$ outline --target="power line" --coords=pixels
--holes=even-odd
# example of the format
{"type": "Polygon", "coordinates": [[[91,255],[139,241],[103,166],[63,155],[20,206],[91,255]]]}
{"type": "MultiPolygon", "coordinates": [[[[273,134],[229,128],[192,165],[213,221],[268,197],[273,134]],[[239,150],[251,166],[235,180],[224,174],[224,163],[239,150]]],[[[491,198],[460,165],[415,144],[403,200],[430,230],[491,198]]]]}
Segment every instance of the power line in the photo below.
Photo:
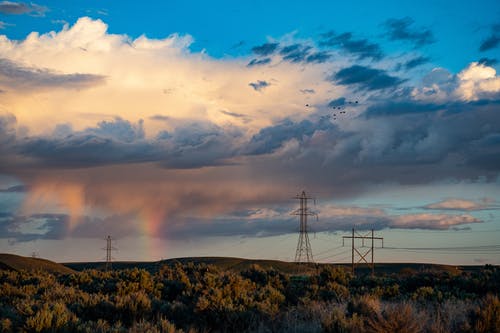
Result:
{"type": "MultiPolygon", "coordinates": [[[[448,233],[453,234],[458,234],[479,233],[485,233],[500,232],[500,229],[482,230],[462,230],[458,229],[460,230],[412,230],[411,233],[413,234],[417,233],[424,234],[444,234],[448,233]]],[[[393,229],[389,229],[386,231],[391,232],[407,233],[407,230],[393,229]]]]}
{"type": "Polygon", "coordinates": [[[345,251],[340,252],[332,255],[320,257],[321,258],[317,258],[318,260],[322,260],[331,259],[338,256],[343,255],[349,252],[349,250],[345,250],[345,251]]]}
{"type": "Polygon", "coordinates": [[[500,244],[495,244],[493,245],[472,246],[454,247],[385,247],[385,249],[400,250],[418,250],[425,251],[446,250],[500,250],[500,244]]]}
{"type": "Polygon", "coordinates": [[[321,256],[321,255],[335,250],[343,247],[343,245],[341,245],[339,246],[325,250],[315,254],[317,255],[315,256],[321,256]]]}

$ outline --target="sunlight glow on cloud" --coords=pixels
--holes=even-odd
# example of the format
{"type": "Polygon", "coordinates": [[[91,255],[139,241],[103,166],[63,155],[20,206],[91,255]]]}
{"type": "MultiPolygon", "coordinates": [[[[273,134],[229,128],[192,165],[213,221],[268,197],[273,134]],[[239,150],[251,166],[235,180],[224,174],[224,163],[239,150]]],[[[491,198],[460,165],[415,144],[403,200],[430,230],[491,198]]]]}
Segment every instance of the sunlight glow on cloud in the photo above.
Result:
{"type": "MultiPolygon", "coordinates": [[[[192,51],[193,36],[176,34],[160,39],[111,34],[103,21],[82,17],[72,26],[66,25],[61,31],[44,34],[32,33],[24,40],[16,41],[0,35],[0,172],[17,176],[28,189],[24,203],[17,214],[26,218],[42,213],[51,215],[47,222],[50,237],[62,237],[73,232],[94,236],[95,223],[101,223],[121,235],[187,234],[202,225],[213,223],[227,228],[222,234],[286,234],[287,220],[269,227],[264,224],[283,215],[271,205],[290,205],[288,196],[307,186],[341,198],[356,196],[371,185],[388,181],[406,184],[425,184],[445,179],[474,179],[481,177],[492,182],[498,174],[498,136],[500,115],[495,110],[500,90],[500,79],[493,68],[475,62],[456,75],[438,66],[422,77],[407,78],[384,59],[385,55],[378,45],[347,33],[328,33],[317,44],[310,40],[296,40],[290,35],[254,48],[253,54],[232,58],[214,58],[203,52],[192,51]],[[236,211],[251,211],[246,218],[231,220],[236,211]]],[[[342,229],[360,220],[364,226],[376,225],[381,228],[412,228],[447,229],[452,226],[482,221],[472,215],[422,214],[395,216],[376,208],[325,206],[321,213],[342,229]]],[[[419,44],[429,44],[431,39],[404,31],[419,44]]],[[[410,58],[394,56],[400,63],[410,58]]],[[[455,207],[466,203],[454,201],[455,207]]]]}

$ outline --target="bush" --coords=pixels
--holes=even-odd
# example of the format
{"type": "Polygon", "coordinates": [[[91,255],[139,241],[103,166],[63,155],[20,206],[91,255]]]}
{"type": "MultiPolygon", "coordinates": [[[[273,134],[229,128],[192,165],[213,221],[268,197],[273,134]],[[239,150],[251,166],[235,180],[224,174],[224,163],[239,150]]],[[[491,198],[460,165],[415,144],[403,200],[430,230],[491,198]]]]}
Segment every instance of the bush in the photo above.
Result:
{"type": "Polygon", "coordinates": [[[366,326],[366,332],[373,333],[388,333],[392,332],[405,333],[411,333],[422,332],[422,327],[421,320],[411,304],[407,303],[401,303],[403,304],[387,305],[383,311],[378,312],[373,316],[368,318],[366,326]]]}
{"type": "Polygon", "coordinates": [[[487,295],[481,302],[479,307],[472,311],[470,315],[471,323],[474,332],[481,333],[500,333],[500,301],[498,297],[493,295],[487,295]]]}

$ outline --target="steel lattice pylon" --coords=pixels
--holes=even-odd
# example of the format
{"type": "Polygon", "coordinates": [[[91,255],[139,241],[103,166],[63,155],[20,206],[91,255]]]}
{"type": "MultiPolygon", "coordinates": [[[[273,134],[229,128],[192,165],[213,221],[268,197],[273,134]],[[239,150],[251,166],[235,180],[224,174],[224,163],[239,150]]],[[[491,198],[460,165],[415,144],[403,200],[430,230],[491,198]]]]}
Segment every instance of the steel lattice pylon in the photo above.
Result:
{"type": "Polygon", "coordinates": [[[312,215],[317,217],[317,214],[309,210],[308,205],[308,200],[313,198],[307,197],[305,191],[302,191],[301,195],[298,195],[294,198],[300,201],[300,208],[293,212],[292,214],[300,217],[299,237],[296,252],[295,258],[295,262],[299,263],[304,262],[310,263],[314,262],[311,245],[308,234],[307,222],[308,216],[312,215]]]}

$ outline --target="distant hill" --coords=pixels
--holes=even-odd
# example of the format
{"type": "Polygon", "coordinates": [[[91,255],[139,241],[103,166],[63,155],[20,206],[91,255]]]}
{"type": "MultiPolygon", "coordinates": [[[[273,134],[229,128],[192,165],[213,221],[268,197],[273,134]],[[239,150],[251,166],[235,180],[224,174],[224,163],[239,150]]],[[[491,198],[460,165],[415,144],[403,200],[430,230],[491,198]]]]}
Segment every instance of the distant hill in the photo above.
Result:
{"type": "MultiPolygon", "coordinates": [[[[287,262],[276,260],[250,259],[227,257],[187,257],[183,258],[176,258],[153,262],[136,262],[118,261],[112,263],[112,268],[117,270],[135,268],[145,269],[151,272],[155,272],[163,265],[174,265],[178,263],[184,264],[188,263],[213,265],[223,270],[240,271],[246,270],[253,265],[257,265],[265,269],[273,268],[285,274],[306,274],[314,272],[317,267],[330,266],[334,266],[341,267],[347,270],[351,269],[351,264],[331,264],[327,263],[315,264],[299,264],[292,262],[287,262]]],[[[420,271],[441,271],[456,274],[465,271],[471,271],[479,269],[484,266],[458,266],[437,264],[415,263],[375,263],[375,272],[388,274],[393,273],[409,274],[420,271]]],[[[74,270],[79,271],[86,269],[105,269],[105,262],[76,262],[74,263],[64,263],[64,265],[74,270]]],[[[370,267],[366,265],[359,265],[355,270],[360,274],[369,274],[371,271],[370,267]]]]}
{"type": "MultiPolygon", "coordinates": [[[[223,270],[240,271],[246,270],[255,264],[265,269],[273,268],[281,272],[289,274],[295,274],[308,273],[314,271],[316,265],[299,265],[295,263],[276,260],[253,259],[249,259],[226,257],[188,257],[184,258],[176,258],[153,262],[135,262],[117,261],[112,263],[112,268],[115,269],[141,268],[152,272],[157,271],[160,266],[167,265],[173,266],[177,263],[185,264],[188,263],[213,265],[223,270]]],[[[105,269],[105,262],[75,262],[73,263],[64,263],[64,265],[72,269],[79,271],[86,269],[105,269]]]]}
{"type": "Polygon", "coordinates": [[[49,260],[39,258],[25,257],[17,255],[11,254],[0,254],[0,269],[15,270],[17,271],[22,270],[32,271],[35,270],[42,270],[54,273],[69,274],[76,273],[74,270],[61,264],[56,263],[49,260]]]}

